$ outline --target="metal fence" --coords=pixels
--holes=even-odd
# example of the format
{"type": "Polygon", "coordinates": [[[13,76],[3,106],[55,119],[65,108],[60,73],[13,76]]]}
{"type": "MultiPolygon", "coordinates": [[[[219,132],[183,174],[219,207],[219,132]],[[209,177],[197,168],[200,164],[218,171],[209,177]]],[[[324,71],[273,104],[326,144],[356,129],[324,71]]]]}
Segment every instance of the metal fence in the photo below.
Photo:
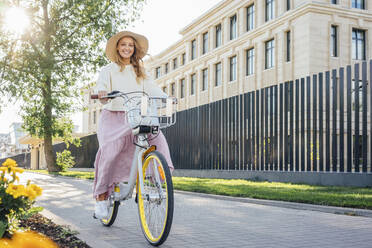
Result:
{"type": "Polygon", "coordinates": [[[372,84],[367,83],[372,81],[372,59],[371,61],[317,74],[239,95],[183,111],[177,113],[177,124],[163,131],[168,141],[175,167],[179,169],[263,171],[286,171],[370,173],[372,157],[372,138],[371,131],[372,117],[371,113],[372,105],[372,84]]]}

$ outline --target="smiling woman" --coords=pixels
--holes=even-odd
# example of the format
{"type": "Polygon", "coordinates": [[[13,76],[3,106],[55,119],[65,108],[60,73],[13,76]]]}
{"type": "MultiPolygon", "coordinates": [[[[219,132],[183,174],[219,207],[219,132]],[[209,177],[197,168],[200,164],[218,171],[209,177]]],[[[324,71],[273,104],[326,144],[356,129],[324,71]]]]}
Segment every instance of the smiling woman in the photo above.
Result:
{"type": "Polygon", "coordinates": [[[5,21],[4,26],[5,30],[16,34],[23,34],[24,31],[28,26],[30,22],[28,17],[24,10],[20,8],[14,7],[7,9],[6,11],[5,16],[5,21]]]}

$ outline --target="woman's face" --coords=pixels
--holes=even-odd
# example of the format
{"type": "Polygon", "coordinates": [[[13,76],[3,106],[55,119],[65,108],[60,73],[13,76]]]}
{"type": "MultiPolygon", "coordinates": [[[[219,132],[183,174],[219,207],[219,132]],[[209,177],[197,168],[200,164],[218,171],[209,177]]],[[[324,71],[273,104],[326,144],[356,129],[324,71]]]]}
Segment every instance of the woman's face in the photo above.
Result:
{"type": "Polygon", "coordinates": [[[133,38],[129,37],[124,37],[118,41],[117,50],[120,56],[124,59],[131,59],[129,58],[133,55],[135,46],[133,38]]]}

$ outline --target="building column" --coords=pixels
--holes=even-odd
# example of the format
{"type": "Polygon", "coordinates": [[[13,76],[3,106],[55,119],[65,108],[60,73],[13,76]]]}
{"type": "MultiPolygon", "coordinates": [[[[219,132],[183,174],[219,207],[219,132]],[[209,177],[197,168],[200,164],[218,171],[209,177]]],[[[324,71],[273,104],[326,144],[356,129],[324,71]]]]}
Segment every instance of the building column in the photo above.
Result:
{"type": "Polygon", "coordinates": [[[229,61],[228,57],[223,57],[222,59],[221,57],[222,74],[222,81],[223,93],[222,97],[225,98],[227,98],[228,97],[227,86],[229,82],[229,61]]]}
{"type": "Polygon", "coordinates": [[[256,90],[262,87],[263,86],[262,84],[263,72],[265,69],[265,44],[264,42],[260,42],[255,44],[255,70],[256,78],[255,83],[256,81],[255,90],[256,90]],[[258,59],[258,58],[262,58],[263,59],[258,59]]]}
{"type": "Polygon", "coordinates": [[[208,83],[207,87],[208,95],[209,96],[208,103],[209,103],[213,102],[214,98],[213,90],[214,88],[214,68],[213,64],[208,64],[208,83]]]}
{"type": "Polygon", "coordinates": [[[230,34],[230,30],[229,23],[230,25],[229,21],[230,21],[229,17],[224,17],[222,20],[222,41],[223,45],[227,44],[229,42],[230,34]]]}
{"type": "Polygon", "coordinates": [[[239,37],[243,34],[245,33],[246,27],[245,22],[246,18],[245,17],[246,9],[245,7],[241,7],[238,12],[237,15],[237,37],[239,37]]]}
{"type": "Polygon", "coordinates": [[[208,42],[209,47],[209,51],[212,51],[214,49],[215,41],[215,26],[212,26],[210,27],[209,28],[208,36],[209,40],[209,44],[208,42]]]}
{"type": "Polygon", "coordinates": [[[238,88],[238,92],[244,92],[244,88],[245,70],[245,50],[241,49],[239,49],[237,55],[237,78],[238,88]]]}

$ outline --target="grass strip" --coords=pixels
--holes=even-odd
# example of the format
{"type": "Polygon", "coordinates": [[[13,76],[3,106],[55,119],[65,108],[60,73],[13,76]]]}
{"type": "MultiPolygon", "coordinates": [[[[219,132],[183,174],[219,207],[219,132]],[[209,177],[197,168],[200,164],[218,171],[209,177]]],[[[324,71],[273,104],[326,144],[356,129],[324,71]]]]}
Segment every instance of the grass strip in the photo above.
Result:
{"type": "Polygon", "coordinates": [[[321,186],[301,184],[284,183],[274,182],[264,182],[232,179],[233,180],[221,179],[191,178],[183,177],[174,177],[173,182],[174,188],[178,190],[197,192],[211,194],[239,197],[246,197],[259,199],[276,200],[322,205],[368,209],[372,209],[372,188],[347,187],[329,186],[321,186]]]}
{"type": "MultiPolygon", "coordinates": [[[[237,197],[246,197],[258,199],[276,200],[332,206],[346,207],[368,209],[372,210],[372,188],[368,187],[364,188],[356,187],[321,186],[301,184],[284,183],[260,181],[253,181],[233,179],[214,179],[200,178],[178,177],[173,177],[173,181],[174,189],[179,190],[237,197]]],[[[51,173],[59,175],[87,179],[94,179],[94,172],[70,171],[65,172],[51,173]]],[[[47,170],[32,170],[30,171],[48,174],[47,170]]]]}

